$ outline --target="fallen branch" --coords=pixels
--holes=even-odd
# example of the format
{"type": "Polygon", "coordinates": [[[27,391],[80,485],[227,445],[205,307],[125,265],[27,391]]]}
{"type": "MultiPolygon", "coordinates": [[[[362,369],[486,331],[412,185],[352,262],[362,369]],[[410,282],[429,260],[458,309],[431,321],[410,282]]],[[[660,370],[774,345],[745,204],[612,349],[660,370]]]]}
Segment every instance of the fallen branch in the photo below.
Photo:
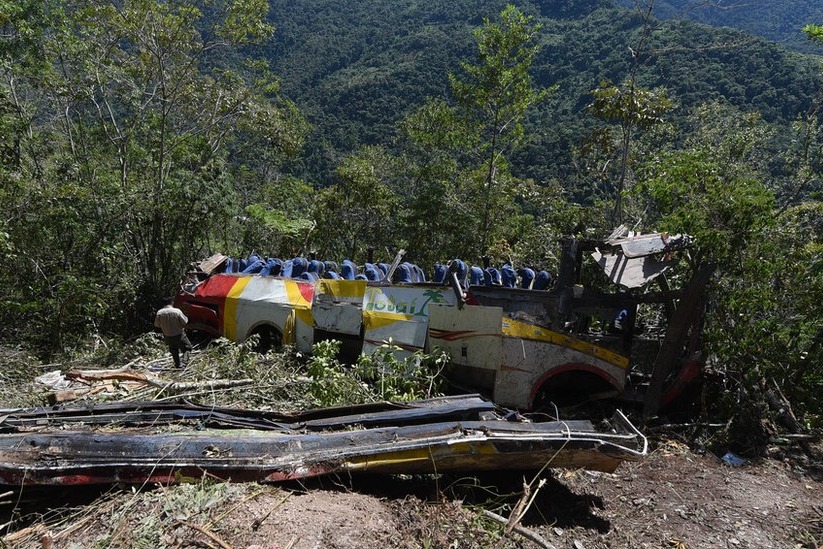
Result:
{"type": "Polygon", "coordinates": [[[106,390],[106,386],[101,385],[96,387],[87,387],[76,389],[58,390],[47,395],[47,399],[50,404],[60,404],[69,401],[76,400],[80,398],[93,395],[102,392],[106,390]]]}
{"type": "Polygon", "coordinates": [[[221,538],[211,531],[207,529],[196,524],[178,520],[177,523],[195,530],[208,537],[222,548],[225,549],[233,549],[231,545],[226,542],[221,538]]]}
{"type": "Polygon", "coordinates": [[[783,438],[793,440],[806,440],[815,441],[821,438],[821,434],[815,434],[811,433],[807,434],[798,433],[796,434],[784,434],[778,435],[778,438],[783,438]]]}
{"type": "Polygon", "coordinates": [[[90,381],[115,380],[144,381],[148,381],[149,377],[144,373],[138,372],[133,370],[128,365],[121,368],[105,370],[71,370],[64,375],[70,379],[78,379],[90,381]]]}
{"type": "Polygon", "coordinates": [[[254,380],[247,378],[238,380],[222,379],[192,382],[175,382],[165,383],[151,379],[146,380],[150,385],[162,389],[158,395],[167,390],[174,391],[184,391],[196,389],[221,389],[241,387],[253,384],[254,380]]]}
{"type": "MultiPolygon", "coordinates": [[[[505,534],[508,535],[516,528],[531,506],[539,491],[545,484],[546,480],[539,477],[543,472],[554,460],[569,442],[570,438],[567,438],[561,447],[555,453],[550,460],[547,461],[528,484],[524,480],[523,485],[523,494],[513,509],[507,523],[505,534]],[[537,481],[537,486],[532,494],[532,487],[537,481]]],[[[564,424],[567,437],[571,436],[567,425],[564,424]]]]}
{"type": "Polygon", "coordinates": [[[822,437],[818,434],[795,434],[778,434],[770,441],[775,444],[786,444],[796,442],[808,441],[812,442],[820,439],[822,437]]]}
{"type": "MultiPolygon", "coordinates": [[[[538,534],[520,525],[515,525],[512,530],[522,536],[535,543],[545,549],[557,549],[557,547],[550,543],[538,534]]],[[[510,520],[498,514],[488,510],[484,509],[482,511],[483,515],[503,525],[508,528],[510,520]]]]}
{"type": "Polygon", "coordinates": [[[35,525],[27,527],[12,533],[8,534],[0,539],[2,543],[12,547],[19,543],[27,541],[32,541],[36,536],[40,536],[47,532],[47,528],[44,524],[40,523],[35,525]]]}
{"type": "MultiPolygon", "coordinates": [[[[773,390],[768,388],[765,392],[766,400],[771,409],[777,413],[779,422],[794,435],[805,435],[803,427],[797,419],[793,411],[791,404],[782,392],[776,382],[772,380],[773,390]]],[[[816,452],[805,438],[798,438],[797,441],[808,457],[815,457],[816,452]]]]}
{"type": "Polygon", "coordinates": [[[718,429],[727,427],[727,423],[707,423],[698,422],[694,423],[666,424],[648,427],[647,429],[652,432],[664,431],[670,429],[699,428],[707,428],[718,429]]]}
{"type": "Polygon", "coordinates": [[[231,391],[235,388],[225,388],[221,389],[216,389],[178,393],[163,397],[159,397],[165,392],[164,388],[157,391],[154,396],[148,399],[157,402],[178,401],[182,399],[186,399],[189,400],[195,397],[214,395],[221,393],[226,393],[231,391]]]}

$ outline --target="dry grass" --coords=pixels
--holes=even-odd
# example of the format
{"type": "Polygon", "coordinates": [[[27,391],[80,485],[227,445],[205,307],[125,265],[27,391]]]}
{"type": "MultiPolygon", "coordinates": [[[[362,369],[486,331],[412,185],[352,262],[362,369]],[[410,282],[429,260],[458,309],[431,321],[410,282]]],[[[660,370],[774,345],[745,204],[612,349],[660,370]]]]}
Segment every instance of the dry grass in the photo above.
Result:
{"type": "Polygon", "coordinates": [[[36,358],[20,350],[7,347],[0,347],[0,402],[4,408],[22,408],[42,405],[44,401],[43,390],[34,383],[34,378],[46,371],[51,366],[41,364],[36,358]]]}
{"type": "Polygon", "coordinates": [[[229,510],[244,503],[264,490],[278,490],[272,487],[246,486],[221,482],[213,482],[205,477],[198,482],[170,487],[154,487],[150,490],[117,491],[104,494],[87,505],[49,510],[48,516],[35,514],[21,517],[17,524],[31,524],[15,531],[5,532],[1,542],[4,546],[26,549],[48,547],[49,541],[55,547],[78,548],[100,547],[111,548],[149,548],[195,546],[208,546],[220,538],[220,518],[229,510]]]}
{"type": "Polygon", "coordinates": [[[64,373],[74,370],[97,370],[127,368],[157,376],[160,386],[146,384],[109,382],[103,390],[90,393],[67,404],[84,404],[107,401],[170,400],[184,399],[206,405],[289,411],[310,407],[307,388],[310,380],[304,375],[304,358],[288,348],[280,353],[261,354],[253,351],[253,341],[246,345],[236,345],[225,340],[217,340],[204,349],[193,351],[188,367],[183,370],[175,369],[162,338],[155,334],[147,334],[128,344],[107,343],[88,348],[83,352],[75,351],[50,364],[43,365],[33,357],[14,349],[0,348],[0,360],[3,364],[0,374],[0,401],[7,407],[33,407],[49,405],[49,395],[54,390],[36,381],[36,377],[47,372],[58,370],[64,373]],[[251,385],[216,389],[209,387],[209,381],[251,379],[251,385]],[[182,390],[175,390],[175,382],[190,385],[202,384],[201,388],[188,386],[182,390]]]}

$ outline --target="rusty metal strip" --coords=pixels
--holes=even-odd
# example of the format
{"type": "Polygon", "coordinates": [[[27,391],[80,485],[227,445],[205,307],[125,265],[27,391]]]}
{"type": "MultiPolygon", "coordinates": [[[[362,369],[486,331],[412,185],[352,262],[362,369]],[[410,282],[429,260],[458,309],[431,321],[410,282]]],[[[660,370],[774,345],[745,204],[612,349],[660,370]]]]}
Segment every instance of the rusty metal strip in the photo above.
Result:
{"type": "Polygon", "coordinates": [[[280,478],[296,478],[346,471],[425,473],[439,471],[467,471],[540,468],[548,462],[554,467],[580,467],[612,472],[621,461],[642,459],[646,445],[633,433],[597,433],[592,429],[573,431],[560,421],[536,430],[514,429],[505,421],[454,422],[302,435],[284,435],[246,430],[197,431],[164,433],[131,432],[61,431],[0,435],[0,483],[8,485],[77,484],[120,482],[171,481],[185,476],[199,478],[204,470],[215,477],[237,481],[259,481],[280,478]]]}
{"type": "MultiPolygon", "coordinates": [[[[181,411],[198,414],[203,411],[190,408],[164,410],[166,424],[123,427],[123,417],[144,412],[112,407],[100,414],[91,406],[85,419],[110,420],[119,425],[72,427],[82,417],[78,410],[61,411],[66,424],[51,416],[47,430],[32,430],[37,411],[24,411],[27,420],[18,425],[17,432],[0,434],[0,484],[14,485],[176,482],[187,477],[199,478],[205,470],[214,477],[239,481],[274,481],[348,471],[368,471],[381,473],[490,470],[540,468],[548,462],[554,467],[582,467],[606,471],[614,470],[621,461],[642,459],[646,452],[646,439],[619,413],[610,430],[598,433],[589,421],[551,422],[506,421],[478,404],[478,397],[436,399],[364,414],[354,413],[335,417],[316,412],[316,418],[272,429],[273,420],[250,412],[243,428],[184,429],[191,418],[181,411]],[[323,430],[311,432],[304,427],[311,421],[325,422],[323,430]],[[167,424],[176,419],[181,426],[169,431],[167,424]],[[372,427],[361,426],[371,421],[372,427]]],[[[223,412],[239,425],[245,412],[235,410],[233,415],[223,412]]]]}

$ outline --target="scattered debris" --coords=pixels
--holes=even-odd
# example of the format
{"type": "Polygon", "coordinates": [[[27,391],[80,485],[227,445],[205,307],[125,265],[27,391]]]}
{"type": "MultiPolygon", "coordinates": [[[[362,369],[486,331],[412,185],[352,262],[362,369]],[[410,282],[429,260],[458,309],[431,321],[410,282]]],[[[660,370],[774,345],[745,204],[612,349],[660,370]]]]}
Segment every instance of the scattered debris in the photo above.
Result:
{"type": "Polygon", "coordinates": [[[731,466],[741,466],[746,464],[747,460],[731,452],[728,452],[722,456],[721,459],[723,462],[731,466]]]}
{"type": "Polygon", "coordinates": [[[176,482],[183,478],[199,478],[205,470],[214,479],[273,482],[343,472],[418,473],[571,467],[612,472],[623,460],[641,460],[647,453],[647,439],[618,411],[607,430],[596,430],[590,421],[509,421],[496,412],[495,405],[475,395],[431,399],[401,404],[388,402],[308,411],[294,414],[158,403],[93,405],[80,408],[17,410],[0,410],[0,485],[26,485],[176,482]]]}
{"type": "Polygon", "coordinates": [[[160,378],[153,372],[132,369],[131,364],[120,368],[103,370],[70,370],[64,373],[59,370],[53,371],[36,378],[35,381],[51,389],[46,398],[52,404],[59,404],[96,395],[126,397],[145,393],[147,389],[153,391],[153,398],[157,399],[164,394],[178,394],[185,391],[200,390],[213,390],[248,386],[255,382],[251,379],[212,379],[200,381],[167,381],[160,378]]]}

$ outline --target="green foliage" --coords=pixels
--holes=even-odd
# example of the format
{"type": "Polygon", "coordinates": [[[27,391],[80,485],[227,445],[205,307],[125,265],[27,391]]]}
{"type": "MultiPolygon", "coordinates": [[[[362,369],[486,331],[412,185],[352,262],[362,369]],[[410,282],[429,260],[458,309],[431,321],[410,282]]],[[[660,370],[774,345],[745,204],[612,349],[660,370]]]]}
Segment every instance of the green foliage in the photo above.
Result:
{"type": "Polygon", "coordinates": [[[808,24],[803,27],[802,31],[806,34],[809,40],[816,43],[823,43],[823,26],[811,24],[808,24]]]}
{"type": "Polygon", "coordinates": [[[275,233],[281,233],[287,236],[294,236],[303,233],[312,226],[311,220],[289,218],[282,210],[269,210],[265,204],[251,204],[245,208],[253,223],[260,223],[266,228],[275,233]]]}
{"type": "Polygon", "coordinates": [[[309,387],[309,393],[316,406],[325,407],[360,403],[370,401],[370,394],[367,387],[354,376],[337,359],[341,345],[339,341],[332,340],[318,342],[313,345],[311,356],[307,364],[307,370],[311,380],[309,387]]]}
{"type": "MultiPolygon", "coordinates": [[[[762,239],[752,243],[739,254],[740,267],[738,272],[719,280],[709,326],[707,345],[715,354],[712,361],[721,382],[710,388],[714,396],[707,403],[706,414],[747,420],[747,415],[754,414],[753,427],[762,429],[761,417],[771,417],[777,422],[778,410],[770,410],[762,400],[766,391],[778,391],[788,399],[796,415],[807,428],[820,428],[822,370],[821,365],[821,319],[818,304],[823,292],[820,264],[822,208],[818,202],[789,209],[776,220],[779,231],[764,232],[762,239]]],[[[740,424],[733,436],[745,438],[740,424]]]]}
{"type": "Polygon", "coordinates": [[[432,229],[448,235],[457,246],[435,241],[439,249],[426,247],[422,255],[440,253],[439,260],[451,253],[476,260],[488,253],[494,241],[507,241],[514,226],[506,222],[517,217],[516,190],[519,182],[512,176],[507,157],[524,144],[526,137],[523,121],[528,111],[546,98],[553,89],[536,89],[529,71],[539,48],[536,40],[541,27],[532,24],[532,18],[510,5],[501,12],[499,23],[486,19],[476,33],[477,63],[461,62],[462,76],[449,75],[455,106],[433,98],[403,121],[401,128],[407,141],[415,184],[406,194],[410,197],[407,227],[411,229],[410,242],[429,242],[432,229]]]}
{"type": "Polygon", "coordinates": [[[179,484],[159,490],[136,493],[125,492],[108,496],[106,503],[110,505],[120,497],[122,505],[115,505],[112,512],[101,515],[97,520],[105,525],[97,536],[93,548],[118,548],[123,547],[146,549],[170,546],[169,540],[179,535],[181,522],[206,528],[221,517],[226,508],[237,503],[245,494],[241,485],[228,482],[216,482],[204,474],[201,478],[177,477],[179,484]]]}
{"type": "Polygon", "coordinates": [[[287,242],[302,242],[308,234],[314,227],[314,222],[309,218],[298,217],[297,212],[293,210],[290,212],[283,208],[270,206],[264,203],[257,203],[246,206],[246,213],[248,214],[246,234],[243,240],[246,245],[244,249],[259,250],[296,249],[295,244],[288,245],[287,242]]]}
{"type": "Polygon", "coordinates": [[[415,254],[416,259],[430,262],[457,257],[464,253],[470,224],[465,221],[472,213],[463,193],[461,183],[465,178],[460,160],[468,146],[468,134],[455,110],[444,101],[430,98],[424,105],[401,122],[400,127],[405,153],[402,166],[409,184],[399,190],[405,210],[403,214],[403,247],[415,254]]]}
{"type": "Polygon", "coordinates": [[[697,238],[697,247],[693,258],[695,262],[706,260],[720,262],[725,266],[732,267],[741,250],[745,249],[751,237],[765,229],[771,219],[774,197],[762,183],[754,179],[729,174],[716,159],[708,157],[706,153],[692,153],[679,151],[659,158],[653,168],[646,172],[644,182],[640,187],[641,192],[647,192],[654,211],[661,213],[659,225],[663,227],[674,227],[697,238]]]}
{"type": "Polygon", "coordinates": [[[267,3],[256,0],[207,2],[134,0],[119,4],[77,3],[64,12],[60,3],[25,4],[7,14],[10,33],[17,38],[6,49],[4,80],[0,85],[0,152],[2,156],[0,206],[5,213],[1,226],[14,246],[1,249],[11,267],[1,274],[4,335],[29,338],[46,351],[61,347],[67,334],[80,338],[99,329],[126,332],[143,329],[161,295],[172,292],[184,266],[211,249],[213,234],[228,235],[241,204],[231,173],[243,173],[244,156],[227,154],[240,136],[268,143],[263,157],[272,165],[275,157],[298,150],[305,128],[293,105],[277,98],[270,74],[253,75],[254,63],[231,70],[213,64],[217,54],[269,35],[268,25],[262,21],[267,3]]]}
{"type": "Polygon", "coordinates": [[[663,89],[651,90],[638,87],[632,87],[628,82],[621,86],[616,86],[605,80],[599,87],[592,91],[593,101],[587,108],[597,117],[607,121],[615,121],[625,128],[635,127],[640,128],[649,128],[663,122],[663,115],[674,106],[663,89]]]}
{"type": "MultiPolygon", "coordinates": [[[[460,60],[469,59],[476,47],[472,34],[485,17],[502,11],[503,2],[436,1],[424,3],[401,2],[390,10],[375,0],[365,0],[342,11],[331,0],[318,0],[309,6],[278,0],[271,4],[279,25],[269,56],[276,71],[283,76],[283,90],[295,99],[317,129],[308,142],[309,153],[299,169],[325,186],[333,182],[337,159],[366,145],[393,143],[395,124],[420,107],[428,97],[443,99],[449,95],[448,82],[433,76],[460,72],[460,60]]],[[[592,84],[605,80],[623,83],[633,64],[632,51],[642,30],[642,21],[633,10],[616,9],[603,2],[526,2],[517,4],[521,12],[534,16],[533,23],[543,25],[535,43],[541,47],[530,68],[536,90],[558,85],[557,92],[531,110],[522,123],[530,141],[508,158],[515,176],[540,182],[560,180],[577,202],[592,203],[590,189],[581,189],[572,177],[576,170],[570,152],[593,127],[580,113],[591,100],[592,84]]],[[[715,29],[681,20],[652,20],[647,49],[638,59],[637,84],[647,89],[667,88],[670,97],[684,108],[672,111],[666,121],[680,124],[688,110],[709,100],[725,97],[741,110],[761,112],[767,121],[784,126],[806,109],[820,79],[816,60],[787,52],[781,46],[728,29],[715,29]]],[[[769,148],[779,149],[779,142],[773,142],[769,148]]],[[[797,36],[800,24],[791,29],[797,36]]],[[[722,13],[748,11],[743,8],[722,13]]]]}
{"type": "Polygon", "coordinates": [[[478,63],[474,64],[465,61],[460,64],[465,77],[450,76],[452,91],[458,106],[458,116],[464,121],[459,126],[467,130],[471,171],[468,175],[469,187],[464,189],[471,208],[480,213],[477,226],[477,242],[473,243],[477,255],[483,255],[494,236],[495,228],[511,209],[511,188],[515,183],[509,173],[508,154],[522,145],[525,135],[523,120],[528,110],[546,98],[554,89],[535,89],[529,70],[540,48],[535,42],[541,27],[510,4],[500,13],[500,23],[492,23],[488,18],[475,33],[478,49],[478,63]]]}
{"type": "Polygon", "coordinates": [[[315,404],[321,407],[370,402],[382,400],[404,401],[435,397],[439,395],[443,381],[439,375],[448,361],[447,355],[438,349],[429,355],[418,352],[402,360],[394,354],[401,349],[389,342],[370,355],[361,354],[355,366],[342,365],[337,358],[341,345],[339,341],[330,340],[317,343],[313,346],[312,353],[307,364],[307,369],[311,379],[309,390],[315,404]]]}
{"type": "MultiPolygon", "coordinates": [[[[623,194],[626,189],[632,166],[631,147],[639,130],[647,130],[663,123],[663,115],[674,108],[664,89],[650,90],[637,86],[633,77],[621,86],[616,86],[607,81],[601,82],[600,86],[592,91],[593,100],[586,110],[603,120],[617,122],[621,131],[620,144],[617,148],[619,170],[613,192],[614,214],[611,220],[615,226],[623,222],[623,194]]],[[[604,160],[607,164],[612,159],[608,158],[604,160]]]]}
{"type": "Polygon", "coordinates": [[[224,7],[225,14],[222,18],[222,22],[216,29],[217,34],[228,42],[237,45],[243,45],[260,42],[269,37],[274,31],[274,26],[265,22],[265,18],[269,10],[268,0],[233,0],[224,7]]]}
{"type": "MultiPolygon", "coordinates": [[[[484,25],[476,30],[474,34],[477,45],[477,65],[464,60],[460,65],[464,74],[463,79],[453,74],[449,78],[454,96],[461,109],[460,114],[470,123],[470,127],[480,126],[483,130],[476,132],[481,135],[490,133],[513,147],[523,138],[522,118],[530,107],[545,98],[551,90],[535,90],[529,71],[540,47],[534,43],[541,27],[532,23],[532,18],[525,15],[511,4],[500,13],[500,23],[494,23],[488,18],[484,20],[484,25]]],[[[494,143],[487,142],[479,144],[482,148],[478,154],[486,158],[488,148],[493,147],[494,143]]]]}
{"type": "MultiPolygon", "coordinates": [[[[717,0],[695,2],[691,0],[663,0],[654,2],[655,15],[663,19],[686,19],[718,27],[730,27],[755,35],[760,36],[800,51],[811,51],[798,32],[799,28],[809,21],[823,19],[823,7],[815,0],[786,0],[782,2],[767,2],[747,4],[731,4],[717,0]]],[[[618,4],[630,7],[638,4],[637,0],[619,0],[618,4]]]]}
{"type": "Polygon", "coordinates": [[[196,520],[209,517],[213,514],[217,514],[230,496],[239,491],[239,487],[225,482],[218,482],[210,479],[205,474],[202,479],[191,479],[194,481],[183,484],[177,489],[170,493],[164,500],[161,516],[168,519],[182,521],[196,520]]]}
{"type": "Polygon", "coordinates": [[[398,358],[398,353],[403,351],[390,341],[368,355],[361,355],[355,368],[356,375],[371,386],[381,400],[406,401],[430,398],[442,394],[444,380],[440,374],[449,361],[448,355],[438,349],[429,355],[417,352],[405,358],[398,358]]]}
{"type": "Polygon", "coordinates": [[[396,242],[397,214],[400,208],[399,198],[394,189],[400,185],[393,180],[399,172],[395,166],[395,159],[380,147],[369,147],[345,158],[337,169],[338,184],[318,191],[313,214],[317,224],[312,240],[312,248],[325,257],[365,258],[367,248],[393,247],[396,242]]]}
{"type": "Polygon", "coordinates": [[[739,425],[759,426],[749,419],[761,416],[767,408],[762,396],[766,390],[779,389],[808,421],[812,421],[819,408],[820,369],[808,359],[819,355],[821,316],[817,304],[821,296],[820,263],[815,254],[819,254],[823,225],[820,202],[811,201],[778,209],[775,194],[764,182],[768,162],[761,155],[771,134],[758,115],[739,113],[720,104],[709,104],[694,113],[695,132],[683,149],[666,151],[649,159],[641,169],[643,183],[636,190],[646,198],[650,224],[680,230],[697,238],[690,262],[713,261],[718,265],[718,277],[709,291],[705,344],[717,384],[712,387],[707,412],[742,421],[739,425]]]}
{"type": "Polygon", "coordinates": [[[671,227],[696,237],[697,243],[693,258],[694,265],[704,260],[717,262],[721,268],[737,272],[740,254],[756,235],[770,227],[773,221],[774,194],[763,182],[762,166],[757,162],[762,144],[770,138],[757,115],[739,114],[715,103],[697,109],[692,118],[696,128],[693,138],[687,141],[687,149],[663,151],[645,163],[641,172],[642,183],[636,191],[649,199],[648,206],[653,222],[662,227],[671,227]]]}

